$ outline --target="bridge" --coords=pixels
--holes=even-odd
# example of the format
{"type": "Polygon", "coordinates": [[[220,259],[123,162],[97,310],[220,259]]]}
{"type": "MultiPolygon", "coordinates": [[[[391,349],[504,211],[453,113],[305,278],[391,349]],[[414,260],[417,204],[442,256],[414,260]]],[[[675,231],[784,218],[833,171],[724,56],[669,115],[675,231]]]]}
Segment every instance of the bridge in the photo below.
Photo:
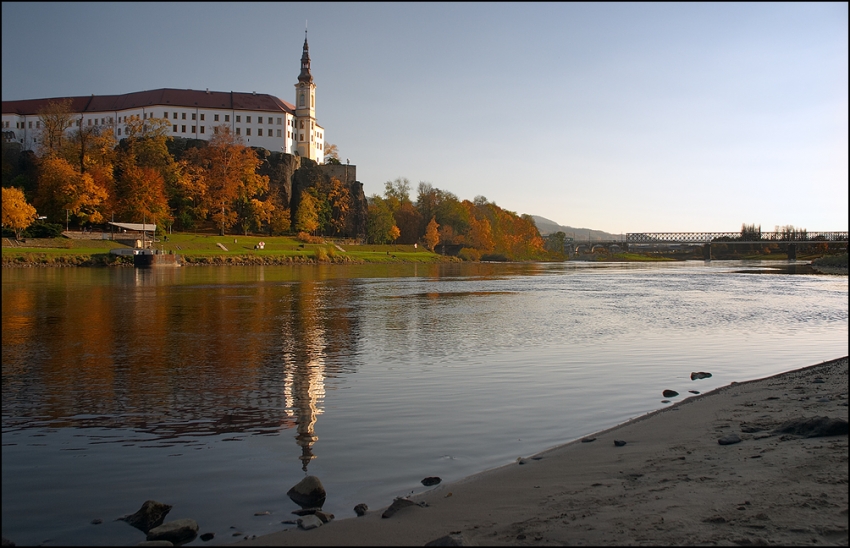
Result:
{"type": "Polygon", "coordinates": [[[848,244],[848,231],[814,231],[795,230],[791,231],[740,233],[742,232],[665,232],[643,233],[627,233],[624,238],[617,240],[571,240],[567,242],[570,248],[570,255],[579,252],[583,249],[593,252],[600,248],[610,250],[617,248],[628,250],[631,246],[632,250],[654,246],[671,246],[676,245],[703,246],[705,260],[711,260],[711,245],[752,245],[781,244],[786,248],[789,259],[796,259],[797,246],[824,244],[848,244]]]}

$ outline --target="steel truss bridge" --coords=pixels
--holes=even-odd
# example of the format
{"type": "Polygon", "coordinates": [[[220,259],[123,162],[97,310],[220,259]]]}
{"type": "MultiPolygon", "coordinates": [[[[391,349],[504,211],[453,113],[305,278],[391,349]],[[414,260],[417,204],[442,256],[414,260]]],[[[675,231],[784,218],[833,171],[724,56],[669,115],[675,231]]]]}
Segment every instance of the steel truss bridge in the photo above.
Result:
{"type": "Polygon", "coordinates": [[[709,244],[714,243],[721,244],[759,244],[780,243],[789,244],[812,243],[848,243],[848,231],[811,232],[807,231],[789,232],[762,232],[751,235],[747,235],[747,239],[742,239],[742,233],[738,232],[670,232],[648,233],[626,233],[625,243],[638,244],[709,244]]]}

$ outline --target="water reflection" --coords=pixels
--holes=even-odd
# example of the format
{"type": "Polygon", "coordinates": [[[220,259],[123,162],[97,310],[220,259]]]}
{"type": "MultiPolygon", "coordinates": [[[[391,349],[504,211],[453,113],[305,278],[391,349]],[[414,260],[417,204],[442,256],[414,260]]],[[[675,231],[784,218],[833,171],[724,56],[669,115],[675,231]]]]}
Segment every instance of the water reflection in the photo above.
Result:
{"type": "Polygon", "coordinates": [[[323,280],[320,274],[300,283],[255,280],[249,283],[226,283],[220,271],[211,277],[187,280],[180,269],[125,270],[109,273],[111,284],[91,277],[80,268],[80,273],[38,284],[3,285],[3,433],[35,428],[127,429],[133,433],[108,439],[93,434],[89,442],[168,447],[176,443],[203,444],[201,438],[225,435],[277,435],[293,429],[303,472],[314,457],[317,421],[323,410],[325,379],[355,372],[358,364],[359,323],[351,308],[359,298],[359,285],[350,280],[323,280]]]}

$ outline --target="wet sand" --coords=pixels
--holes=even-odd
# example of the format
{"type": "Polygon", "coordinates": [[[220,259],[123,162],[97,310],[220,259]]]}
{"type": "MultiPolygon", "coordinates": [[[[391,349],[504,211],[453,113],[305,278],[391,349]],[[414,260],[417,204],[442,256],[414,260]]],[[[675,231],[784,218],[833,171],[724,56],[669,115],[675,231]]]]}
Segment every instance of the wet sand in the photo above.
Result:
{"type": "Polygon", "coordinates": [[[246,545],[422,545],[451,533],[465,545],[673,545],[799,545],[848,544],[848,434],[811,437],[773,432],[788,420],[820,416],[848,420],[848,361],[847,357],[758,380],[731,384],[595,434],[593,442],[576,441],[451,484],[442,484],[411,498],[416,503],[385,519],[380,508],[359,517],[343,516],[308,532],[295,527],[239,543],[246,545]],[[734,433],[742,440],[723,446],[717,440],[734,433]],[[615,447],[614,439],[627,442],[615,447]]]}

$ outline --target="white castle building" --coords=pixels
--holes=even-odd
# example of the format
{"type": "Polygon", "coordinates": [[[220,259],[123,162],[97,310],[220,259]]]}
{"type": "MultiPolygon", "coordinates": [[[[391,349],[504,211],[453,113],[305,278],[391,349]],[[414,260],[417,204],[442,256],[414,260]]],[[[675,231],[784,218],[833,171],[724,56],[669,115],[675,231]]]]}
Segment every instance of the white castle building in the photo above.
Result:
{"type": "Polygon", "coordinates": [[[294,105],[268,94],[187,90],[172,89],[168,88],[117,95],[81,97],[66,97],[12,101],[2,101],[2,128],[4,140],[19,142],[25,150],[38,149],[41,136],[41,122],[38,113],[51,102],[70,101],[75,123],[68,131],[81,126],[96,126],[104,130],[112,130],[118,141],[126,134],[125,123],[134,116],[144,119],[154,118],[167,119],[171,127],[170,136],[209,141],[217,126],[228,125],[246,146],[261,147],[271,151],[280,151],[307,158],[322,164],[324,156],[324,129],[316,123],[315,108],[315,86],[311,72],[306,31],[294,105]]]}

